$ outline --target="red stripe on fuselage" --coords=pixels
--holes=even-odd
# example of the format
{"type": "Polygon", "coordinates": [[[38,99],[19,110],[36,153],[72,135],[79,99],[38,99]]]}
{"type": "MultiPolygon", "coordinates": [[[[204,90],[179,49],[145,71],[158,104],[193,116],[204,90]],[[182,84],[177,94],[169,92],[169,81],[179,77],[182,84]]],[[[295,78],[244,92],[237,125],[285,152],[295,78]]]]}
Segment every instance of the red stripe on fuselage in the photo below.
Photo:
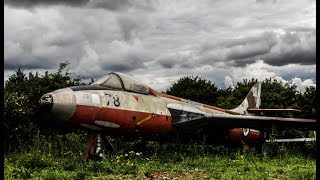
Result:
{"type": "Polygon", "coordinates": [[[171,116],[157,114],[153,114],[151,119],[138,125],[137,123],[145,118],[153,113],[134,111],[120,109],[100,107],[83,105],[77,105],[75,113],[72,118],[72,122],[77,124],[81,124],[81,123],[93,125],[102,128],[107,134],[114,135],[128,135],[128,133],[134,133],[135,129],[139,131],[139,135],[143,136],[146,135],[154,135],[174,130],[172,124],[172,120],[171,116]],[[118,124],[121,127],[117,128],[111,128],[97,125],[95,122],[96,120],[110,122],[118,124]]]}

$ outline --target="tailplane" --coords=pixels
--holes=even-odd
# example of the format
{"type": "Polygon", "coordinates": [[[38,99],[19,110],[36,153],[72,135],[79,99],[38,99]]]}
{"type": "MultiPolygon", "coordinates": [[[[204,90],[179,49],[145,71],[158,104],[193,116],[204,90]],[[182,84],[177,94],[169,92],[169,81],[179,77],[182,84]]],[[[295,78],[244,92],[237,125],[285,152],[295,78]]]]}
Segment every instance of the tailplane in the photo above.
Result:
{"type": "Polygon", "coordinates": [[[260,94],[261,96],[261,82],[257,82],[250,90],[246,97],[241,104],[237,107],[231,110],[231,111],[236,112],[242,114],[246,114],[248,113],[247,109],[259,109],[259,107],[261,103],[260,94]]]}

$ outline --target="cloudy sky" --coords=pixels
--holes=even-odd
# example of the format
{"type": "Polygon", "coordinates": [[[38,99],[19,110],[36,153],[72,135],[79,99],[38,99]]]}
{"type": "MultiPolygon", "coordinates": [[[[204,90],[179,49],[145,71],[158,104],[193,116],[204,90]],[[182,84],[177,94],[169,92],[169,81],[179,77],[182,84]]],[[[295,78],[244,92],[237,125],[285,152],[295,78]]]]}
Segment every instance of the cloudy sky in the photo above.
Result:
{"type": "Polygon", "coordinates": [[[261,80],[270,77],[299,86],[300,90],[307,86],[315,86],[316,68],[316,0],[231,0],[227,1],[217,0],[183,0],[177,1],[167,0],[25,0],[4,0],[4,74],[6,79],[21,66],[27,72],[56,71],[60,62],[70,61],[70,70],[84,79],[98,78],[110,72],[115,71],[126,73],[159,90],[164,90],[181,77],[188,75],[199,75],[212,81],[220,88],[235,84],[245,78],[249,79],[254,78],[261,80]]]}

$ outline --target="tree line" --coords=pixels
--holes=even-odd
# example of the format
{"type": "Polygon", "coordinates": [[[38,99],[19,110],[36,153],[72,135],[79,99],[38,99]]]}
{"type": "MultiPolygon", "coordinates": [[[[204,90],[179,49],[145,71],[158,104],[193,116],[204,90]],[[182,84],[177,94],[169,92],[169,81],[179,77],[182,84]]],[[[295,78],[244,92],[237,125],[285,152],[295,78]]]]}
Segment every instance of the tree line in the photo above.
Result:
{"type": "MultiPolygon", "coordinates": [[[[84,132],[70,128],[64,128],[61,126],[56,127],[54,123],[45,121],[39,111],[39,100],[42,95],[60,88],[86,84],[79,78],[73,78],[68,68],[69,62],[60,63],[57,72],[52,73],[46,72],[42,74],[30,72],[27,74],[20,68],[4,82],[4,118],[3,122],[4,142],[4,149],[6,153],[19,151],[30,148],[35,144],[32,140],[36,134],[41,134],[44,138],[49,136],[57,140],[62,141],[64,136],[53,136],[75,131],[79,133],[84,132]]],[[[196,76],[186,76],[181,78],[167,89],[165,93],[207,104],[229,109],[234,108],[240,104],[247,94],[252,86],[257,82],[257,79],[245,80],[236,84],[235,88],[230,87],[225,89],[219,88],[209,80],[196,76]]],[[[291,86],[288,84],[283,84],[273,79],[269,78],[262,81],[261,104],[261,108],[295,108],[300,109],[303,111],[295,117],[316,118],[316,101],[315,97],[316,87],[307,87],[304,94],[297,91],[295,86],[291,86]]],[[[286,116],[292,116],[292,114],[286,114],[286,116]]]]}
{"type": "MultiPolygon", "coordinates": [[[[215,84],[210,81],[199,76],[186,76],[179,79],[166,90],[166,93],[172,95],[191,100],[227,109],[232,109],[237,107],[244,99],[251,88],[258,80],[253,78],[250,80],[245,79],[241,82],[238,82],[234,88],[229,87],[225,89],[221,88],[217,88],[215,84]]],[[[316,118],[316,88],[312,86],[306,88],[306,92],[302,93],[296,90],[296,85],[290,86],[288,83],[284,84],[272,78],[267,78],[262,82],[261,89],[261,104],[260,108],[265,109],[271,108],[272,109],[278,108],[283,109],[292,108],[301,110],[303,112],[293,115],[296,117],[312,118],[316,118]]],[[[284,116],[294,116],[289,113],[284,116]]],[[[268,115],[275,115],[274,113],[268,115]]]]}

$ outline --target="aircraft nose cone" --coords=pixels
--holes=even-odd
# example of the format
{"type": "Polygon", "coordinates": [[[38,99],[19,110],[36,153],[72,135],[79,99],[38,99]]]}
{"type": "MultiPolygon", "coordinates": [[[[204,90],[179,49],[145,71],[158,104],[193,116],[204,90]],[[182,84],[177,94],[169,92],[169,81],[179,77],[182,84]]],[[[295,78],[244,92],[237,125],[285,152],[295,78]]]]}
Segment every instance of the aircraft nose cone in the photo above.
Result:
{"type": "Polygon", "coordinates": [[[51,110],[51,109],[53,105],[53,97],[52,95],[48,93],[48,94],[43,95],[40,99],[39,101],[40,105],[42,108],[46,108],[51,110]]]}
{"type": "Polygon", "coordinates": [[[39,100],[41,108],[46,110],[54,120],[59,120],[66,121],[70,120],[74,113],[76,108],[75,96],[72,89],[68,88],[63,88],[44,95],[39,100]]]}

